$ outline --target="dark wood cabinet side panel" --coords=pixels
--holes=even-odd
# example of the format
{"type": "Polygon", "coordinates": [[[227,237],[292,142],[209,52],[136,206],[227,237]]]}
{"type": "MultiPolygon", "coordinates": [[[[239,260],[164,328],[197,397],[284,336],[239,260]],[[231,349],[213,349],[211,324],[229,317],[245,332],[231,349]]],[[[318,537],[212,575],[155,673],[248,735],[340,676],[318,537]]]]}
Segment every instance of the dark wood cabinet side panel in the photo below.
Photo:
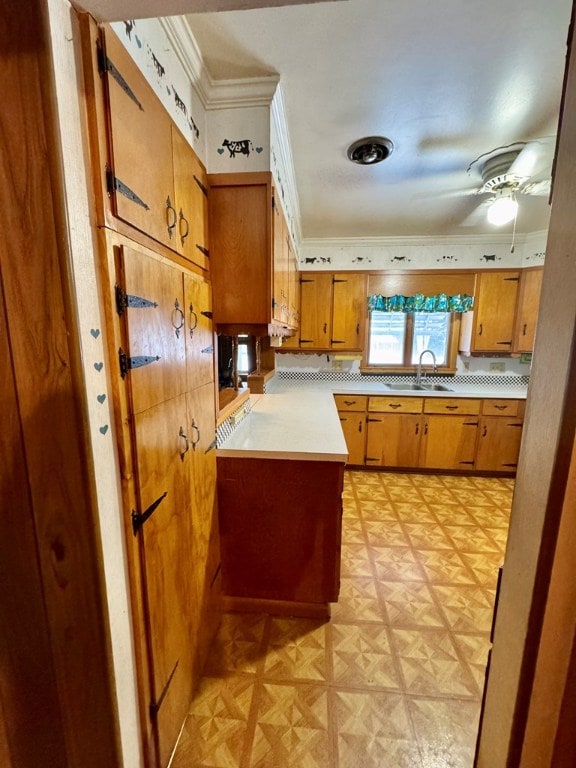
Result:
{"type": "Polygon", "coordinates": [[[337,600],[339,581],[343,465],[338,463],[239,458],[218,458],[218,497],[221,541],[223,594],[242,597],[322,603],[337,600]]]}

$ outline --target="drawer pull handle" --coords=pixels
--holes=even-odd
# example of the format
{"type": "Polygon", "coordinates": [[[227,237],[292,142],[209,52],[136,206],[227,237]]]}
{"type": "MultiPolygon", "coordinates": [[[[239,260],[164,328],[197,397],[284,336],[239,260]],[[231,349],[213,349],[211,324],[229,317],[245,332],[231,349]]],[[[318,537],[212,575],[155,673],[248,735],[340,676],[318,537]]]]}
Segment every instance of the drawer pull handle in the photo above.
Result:
{"type": "Polygon", "coordinates": [[[494,405],[494,408],[501,411],[505,410],[509,407],[506,405],[494,405]]]}
{"type": "Polygon", "coordinates": [[[447,410],[457,410],[459,406],[457,405],[447,405],[445,406],[447,410]]]}
{"type": "Polygon", "coordinates": [[[350,406],[356,404],[356,401],[354,400],[344,400],[344,404],[348,406],[350,406]]]}
{"type": "Polygon", "coordinates": [[[390,403],[389,406],[390,408],[395,409],[402,407],[400,403],[390,403]]]}
{"type": "Polygon", "coordinates": [[[482,437],[486,437],[487,433],[487,427],[485,426],[484,425],[482,433],[482,437]]]}

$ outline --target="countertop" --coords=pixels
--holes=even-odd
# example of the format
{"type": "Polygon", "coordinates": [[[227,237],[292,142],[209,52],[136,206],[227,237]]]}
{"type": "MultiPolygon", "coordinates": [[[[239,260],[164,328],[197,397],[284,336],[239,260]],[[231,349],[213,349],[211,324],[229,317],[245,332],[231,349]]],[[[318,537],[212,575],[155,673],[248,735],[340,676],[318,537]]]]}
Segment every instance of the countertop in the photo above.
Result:
{"type": "Polygon", "coordinates": [[[328,393],[309,390],[303,398],[301,391],[296,391],[252,396],[252,409],[249,413],[217,450],[217,457],[236,457],[345,462],[348,454],[334,399],[328,393]]]}
{"type": "Polygon", "coordinates": [[[484,384],[473,385],[460,383],[446,383],[452,391],[422,391],[388,390],[381,381],[343,382],[331,380],[293,380],[276,377],[267,384],[267,394],[251,396],[252,409],[217,449],[217,457],[243,457],[300,460],[346,462],[347,451],[333,394],[410,396],[423,397],[462,397],[512,399],[525,399],[526,387],[491,387],[484,384]]]}

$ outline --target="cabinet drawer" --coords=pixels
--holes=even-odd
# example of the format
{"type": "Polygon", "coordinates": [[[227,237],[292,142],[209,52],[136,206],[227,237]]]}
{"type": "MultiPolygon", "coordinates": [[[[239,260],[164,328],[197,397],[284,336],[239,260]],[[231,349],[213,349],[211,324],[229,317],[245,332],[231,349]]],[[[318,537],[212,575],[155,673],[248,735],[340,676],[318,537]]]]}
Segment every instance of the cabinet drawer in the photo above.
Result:
{"type": "Polygon", "coordinates": [[[400,397],[380,396],[368,397],[368,410],[372,412],[409,413],[421,413],[423,407],[424,399],[420,397],[400,397]]]}
{"type": "Polygon", "coordinates": [[[367,396],[339,395],[334,395],[336,406],[338,411],[365,411],[367,406],[367,396]]]}
{"type": "Polygon", "coordinates": [[[424,413],[445,414],[480,414],[481,400],[476,399],[456,398],[432,398],[424,400],[424,413]]]}
{"type": "Polygon", "coordinates": [[[482,402],[482,413],[485,415],[492,415],[496,416],[500,415],[505,416],[515,416],[519,415],[520,409],[520,401],[516,400],[502,399],[489,399],[482,402]]]}

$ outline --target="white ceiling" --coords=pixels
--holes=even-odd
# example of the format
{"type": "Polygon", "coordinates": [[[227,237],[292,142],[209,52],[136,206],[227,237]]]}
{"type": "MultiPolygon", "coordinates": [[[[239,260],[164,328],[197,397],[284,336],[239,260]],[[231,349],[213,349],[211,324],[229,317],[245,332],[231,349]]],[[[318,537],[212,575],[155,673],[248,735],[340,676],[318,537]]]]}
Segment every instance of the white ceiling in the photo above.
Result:
{"type": "MultiPolygon", "coordinates": [[[[303,238],[350,238],[404,236],[440,236],[509,233],[513,225],[497,229],[487,223],[484,210],[477,207],[490,196],[474,194],[481,185],[479,157],[500,147],[556,135],[568,29],[572,0],[296,0],[72,0],[102,20],[185,14],[211,77],[216,80],[280,75],[300,213],[300,233],[303,238]],[[345,150],[354,140],[370,135],[388,136],[396,146],[391,156],[381,164],[362,167],[348,161],[345,150]]],[[[548,196],[520,196],[517,233],[546,229],[549,215],[548,196]]],[[[549,176],[554,141],[541,156],[547,166],[535,180],[549,176]]]]}
{"type": "MultiPolygon", "coordinates": [[[[484,213],[470,216],[486,197],[474,194],[481,184],[479,156],[502,146],[556,135],[571,0],[359,0],[339,1],[252,10],[190,14],[187,19],[211,76],[217,80],[278,74],[283,92],[301,219],[301,233],[304,238],[348,238],[427,235],[440,236],[509,232],[512,224],[498,230],[487,223],[484,213]],[[346,149],[355,139],[371,135],[389,136],[395,147],[390,157],[376,166],[358,166],[347,160],[346,149]]],[[[516,232],[545,230],[549,214],[548,197],[521,195],[516,232]]]]}

